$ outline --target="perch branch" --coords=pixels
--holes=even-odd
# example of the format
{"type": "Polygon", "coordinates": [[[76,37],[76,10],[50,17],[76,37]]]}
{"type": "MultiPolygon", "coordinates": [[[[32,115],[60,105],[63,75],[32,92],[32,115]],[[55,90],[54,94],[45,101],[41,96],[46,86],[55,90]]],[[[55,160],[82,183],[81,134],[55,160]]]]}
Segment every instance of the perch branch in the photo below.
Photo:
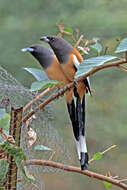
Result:
{"type": "Polygon", "coordinates": [[[55,168],[57,168],[70,172],[81,173],[79,174],[85,175],[90,177],[95,178],[102,181],[106,181],[114,185],[118,186],[123,189],[127,190],[127,185],[116,179],[114,179],[110,177],[105,176],[101,174],[96,173],[88,170],[82,171],[80,168],[72,166],[61,164],[63,163],[53,162],[55,161],[40,160],[36,160],[32,159],[34,160],[29,160],[25,162],[24,161],[24,165],[33,165],[48,166],[55,168]]]}
{"type": "MultiPolygon", "coordinates": [[[[24,117],[22,121],[24,123],[34,114],[39,110],[43,108],[49,103],[55,99],[62,95],[69,89],[73,87],[74,83],[75,82],[72,82],[68,84],[61,88],[57,93],[53,94],[50,96],[43,102],[37,107],[33,110],[31,111],[26,115],[24,117]]],[[[80,77],[75,81],[78,82],[79,82],[83,80],[87,77],[94,74],[95,73],[103,69],[109,68],[112,67],[117,67],[122,64],[127,63],[127,61],[125,60],[120,60],[110,63],[102,65],[95,67],[90,71],[86,74],[81,77],[80,77]]]]}

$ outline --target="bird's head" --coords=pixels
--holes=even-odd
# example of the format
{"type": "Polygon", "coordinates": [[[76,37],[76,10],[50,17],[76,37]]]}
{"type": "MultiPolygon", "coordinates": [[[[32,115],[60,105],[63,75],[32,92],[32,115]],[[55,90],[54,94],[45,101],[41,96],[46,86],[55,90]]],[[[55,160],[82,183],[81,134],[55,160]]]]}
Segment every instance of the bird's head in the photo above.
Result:
{"type": "Polygon", "coordinates": [[[33,55],[44,54],[48,51],[46,50],[50,48],[47,48],[38,44],[34,44],[34,45],[29,46],[31,47],[24,48],[20,51],[25,52],[29,52],[33,55]]]}
{"type": "Polygon", "coordinates": [[[52,50],[44,46],[37,44],[33,45],[29,46],[31,47],[24,48],[20,51],[25,52],[30,52],[39,62],[45,69],[47,68],[48,64],[50,64],[53,57],[53,55],[54,55],[52,50]]]}
{"type": "Polygon", "coordinates": [[[40,38],[40,40],[45,42],[49,44],[55,53],[58,58],[58,60],[61,56],[64,57],[62,56],[67,56],[72,50],[73,48],[67,41],[60,37],[56,36],[44,36],[40,38]]]}

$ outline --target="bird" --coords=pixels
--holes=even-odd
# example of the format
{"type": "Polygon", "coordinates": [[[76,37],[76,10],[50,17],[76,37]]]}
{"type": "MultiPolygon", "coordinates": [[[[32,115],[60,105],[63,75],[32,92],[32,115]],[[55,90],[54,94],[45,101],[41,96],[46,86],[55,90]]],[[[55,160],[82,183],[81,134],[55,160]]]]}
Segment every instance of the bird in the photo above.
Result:
{"type": "MultiPolygon", "coordinates": [[[[75,85],[74,92],[76,99],[76,107],[74,104],[73,109],[74,110],[75,108],[75,111],[72,112],[71,119],[72,117],[75,121],[76,127],[76,135],[75,135],[77,147],[78,157],[80,161],[81,169],[82,170],[86,170],[88,165],[88,155],[86,141],[85,128],[86,123],[85,108],[86,101],[85,94],[89,91],[91,95],[91,90],[90,83],[88,78],[84,79],[86,80],[80,82],[75,85]]],[[[77,70],[77,68],[79,65],[83,60],[83,58],[77,49],[75,48],[69,43],[64,39],[58,36],[43,36],[39,39],[44,42],[48,43],[53,50],[59,62],[64,73],[68,79],[68,80],[73,81],[74,81],[74,77],[77,70]]],[[[72,110],[72,104],[69,109],[72,110]]]]}
{"type": "MultiPolygon", "coordinates": [[[[29,47],[25,48],[22,49],[23,52],[27,52],[31,53],[31,54],[40,64],[43,68],[49,79],[54,80],[61,81],[64,83],[60,86],[64,85],[63,86],[71,82],[66,76],[63,71],[56,56],[51,48],[48,48],[39,44],[34,44],[29,47]]],[[[64,95],[66,100],[67,107],[69,114],[69,115],[72,125],[74,136],[76,140],[77,144],[77,150],[79,153],[79,145],[78,143],[79,131],[76,116],[76,110],[74,100],[74,88],[70,88],[72,89],[67,90],[64,95]]]]}

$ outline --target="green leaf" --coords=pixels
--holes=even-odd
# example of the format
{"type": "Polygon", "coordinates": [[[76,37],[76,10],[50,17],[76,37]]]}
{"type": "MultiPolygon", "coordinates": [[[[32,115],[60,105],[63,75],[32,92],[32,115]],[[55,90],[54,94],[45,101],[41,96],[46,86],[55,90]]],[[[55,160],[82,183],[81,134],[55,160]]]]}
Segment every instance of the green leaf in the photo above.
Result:
{"type": "MultiPolygon", "coordinates": [[[[22,162],[24,159],[24,161],[26,160],[26,156],[25,156],[23,151],[22,148],[18,147],[13,145],[13,146],[7,141],[6,141],[0,145],[2,148],[8,151],[8,153],[14,157],[14,160],[17,166],[20,171],[24,176],[26,180],[31,181],[29,180],[34,180],[34,177],[32,175],[28,174],[28,173],[25,168],[25,167],[22,166],[22,162]]],[[[1,166],[0,164],[0,171],[3,171],[1,172],[0,173],[0,180],[1,178],[1,174],[3,178],[3,173],[4,175],[5,176],[6,176],[5,171],[4,173],[5,169],[4,165],[5,165],[2,161],[2,165],[1,163],[0,161],[1,166]]],[[[5,161],[4,159],[3,161],[5,161]]]]}
{"type": "Polygon", "coordinates": [[[7,141],[3,142],[5,143],[0,144],[0,148],[1,146],[4,150],[8,151],[8,153],[12,155],[13,157],[14,155],[14,159],[23,160],[25,161],[26,160],[26,156],[24,154],[23,149],[14,145],[13,146],[7,141]]]}
{"type": "Polygon", "coordinates": [[[102,157],[102,155],[99,151],[97,154],[96,152],[93,156],[93,159],[96,160],[100,160],[102,157]]]}
{"type": "Polygon", "coordinates": [[[46,146],[42,145],[37,145],[37,147],[36,145],[34,149],[36,150],[45,151],[43,150],[51,151],[52,149],[46,146]]]}
{"type": "Polygon", "coordinates": [[[47,80],[49,79],[45,72],[43,70],[32,68],[24,68],[24,70],[25,70],[32,74],[38,81],[47,80]]]}
{"type": "Polygon", "coordinates": [[[8,164],[7,160],[0,160],[0,180],[4,179],[6,176],[8,170],[9,162],[8,164]]]}
{"type": "Polygon", "coordinates": [[[4,116],[4,118],[3,116],[0,120],[0,128],[4,128],[2,129],[7,130],[9,129],[10,121],[10,116],[7,112],[4,116]]]}
{"type": "Polygon", "coordinates": [[[26,156],[25,156],[23,151],[22,148],[16,147],[11,147],[9,151],[9,153],[15,157],[15,159],[26,160],[26,156]]]}
{"type": "Polygon", "coordinates": [[[101,44],[97,42],[98,43],[94,43],[96,44],[90,46],[90,47],[93,51],[100,52],[102,51],[102,45],[101,44]]]}
{"type": "Polygon", "coordinates": [[[0,119],[4,117],[6,113],[6,110],[2,108],[1,110],[0,108],[0,119]]]}
{"type": "Polygon", "coordinates": [[[79,66],[77,71],[75,75],[75,79],[77,79],[77,78],[82,76],[92,70],[93,68],[103,64],[106,62],[110,61],[116,58],[115,56],[106,55],[104,56],[99,56],[90,58],[83,61],[79,66]]]}
{"type": "Polygon", "coordinates": [[[0,147],[4,148],[3,149],[8,151],[9,148],[10,150],[10,143],[8,141],[4,141],[6,142],[0,144],[0,147]]]}
{"type": "Polygon", "coordinates": [[[71,36],[73,34],[73,32],[72,28],[66,27],[62,28],[64,29],[64,31],[68,32],[71,36]]]}
{"type": "Polygon", "coordinates": [[[120,43],[115,52],[115,53],[119,53],[127,51],[127,38],[124,38],[120,43]]]}
{"type": "Polygon", "coordinates": [[[42,81],[37,81],[32,83],[30,91],[31,90],[32,91],[36,91],[42,89],[54,86],[63,83],[58,81],[52,80],[44,80],[42,81]]]}
{"type": "Polygon", "coordinates": [[[106,188],[106,190],[109,190],[111,188],[112,184],[106,181],[104,181],[104,185],[106,188]]]}

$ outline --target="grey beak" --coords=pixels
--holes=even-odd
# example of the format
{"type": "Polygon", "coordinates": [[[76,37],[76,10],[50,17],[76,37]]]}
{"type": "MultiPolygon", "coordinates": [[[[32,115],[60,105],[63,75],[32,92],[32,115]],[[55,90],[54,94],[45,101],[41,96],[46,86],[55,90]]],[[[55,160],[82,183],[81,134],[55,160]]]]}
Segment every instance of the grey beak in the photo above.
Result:
{"type": "Polygon", "coordinates": [[[27,47],[29,48],[24,48],[20,50],[23,52],[28,52],[26,51],[30,52],[33,52],[35,50],[33,48],[27,47]]]}
{"type": "Polygon", "coordinates": [[[40,40],[48,43],[49,41],[49,39],[45,36],[44,36],[40,38],[40,40]]]}

